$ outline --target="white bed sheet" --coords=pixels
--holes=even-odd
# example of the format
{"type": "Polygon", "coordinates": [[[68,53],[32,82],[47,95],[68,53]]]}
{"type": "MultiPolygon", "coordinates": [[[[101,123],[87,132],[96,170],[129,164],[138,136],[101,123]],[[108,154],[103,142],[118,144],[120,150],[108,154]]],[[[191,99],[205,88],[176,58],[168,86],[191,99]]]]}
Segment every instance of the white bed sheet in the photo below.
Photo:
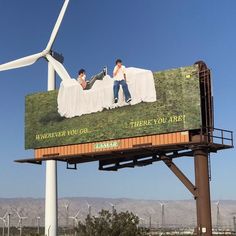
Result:
{"type": "MultiPolygon", "coordinates": [[[[125,101],[123,91],[121,86],[119,93],[119,102],[116,104],[114,104],[113,86],[114,80],[108,75],[102,80],[97,80],[93,86],[90,90],[83,90],[81,86],[75,79],[67,80],[62,81],[60,85],[57,101],[58,101],[58,112],[62,117],[71,118],[76,116],[80,116],[84,114],[88,114],[96,112],[100,112],[105,109],[111,109],[128,105],[125,101]]],[[[130,67],[126,69],[127,83],[131,94],[132,100],[130,104],[133,105],[137,104],[141,102],[152,102],[156,101],[156,92],[154,82],[153,73],[149,70],[142,69],[138,68],[130,67]]]]}

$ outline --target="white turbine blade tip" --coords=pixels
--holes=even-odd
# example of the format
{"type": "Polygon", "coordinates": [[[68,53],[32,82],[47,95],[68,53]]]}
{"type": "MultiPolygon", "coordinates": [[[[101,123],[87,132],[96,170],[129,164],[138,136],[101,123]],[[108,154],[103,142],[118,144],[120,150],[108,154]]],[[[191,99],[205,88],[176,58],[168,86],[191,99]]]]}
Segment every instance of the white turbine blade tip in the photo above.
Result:
{"type": "Polygon", "coordinates": [[[46,50],[50,50],[51,49],[54,42],[58,33],[59,29],[65,13],[68,5],[69,4],[69,0],[65,0],[61,10],[58,17],[55,25],[52,32],[48,43],[46,47],[46,50]]]}
{"type": "Polygon", "coordinates": [[[4,71],[14,69],[23,67],[28,66],[33,64],[39,59],[43,56],[42,53],[39,53],[35,54],[28,56],[15,60],[0,65],[0,71],[4,71]]]}

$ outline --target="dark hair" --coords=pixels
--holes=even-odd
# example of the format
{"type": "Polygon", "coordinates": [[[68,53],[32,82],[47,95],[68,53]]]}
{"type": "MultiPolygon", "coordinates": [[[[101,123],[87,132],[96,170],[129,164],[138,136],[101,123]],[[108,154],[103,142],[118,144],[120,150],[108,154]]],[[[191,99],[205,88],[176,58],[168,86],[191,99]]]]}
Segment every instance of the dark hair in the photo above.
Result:
{"type": "Polygon", "coordinates": [[[118,63],[122,63],[122,60],[121,59],[117,59],[116,62],[116,66],[118,63]]]}
{"type": "Polygon", "coordinates": [[[80,69],[78,73],[78,75],[82,74],[86,72],[84,69],[80,69]]]}

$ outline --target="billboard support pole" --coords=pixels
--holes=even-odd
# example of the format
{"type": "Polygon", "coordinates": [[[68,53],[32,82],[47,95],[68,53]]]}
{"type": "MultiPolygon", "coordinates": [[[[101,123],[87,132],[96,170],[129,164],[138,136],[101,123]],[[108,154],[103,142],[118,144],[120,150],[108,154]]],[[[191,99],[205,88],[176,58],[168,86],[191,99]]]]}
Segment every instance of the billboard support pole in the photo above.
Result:
{"type": "Polygon", "coordinates": [[[203,147],[198,147],[198,146],[193,149],[194,162],[195,174],[195,186],[186,176],[175,164],[171,159],[166,158],[166,156],[162,157],[163,161],[168,167],[185,186],[193,195],[196,201],[197,225],[197,235],[212,236],[212,226],[211,211],[210,188],[209,179],[208,156],[208,150],[203,147]]]}
{"type": "Polygon", "coordinates": [[[202,235],[211,236],[212,234],[212,226],[211,211],[210,190],[209,178],[208,159],[208,152],[206,149],[202,148],[197,148],[193,150],[194,154],[195,177],[195,184],[198,194],[197,199],[196,197],[197,219],[197,235],[202,235]]]}
{"type": "MultiPolygon", "coordinates": [[[[46,161],[46,174],[45,195],[45,235],[48,236],[57,236],[58,222],[58,215],[57,194],[57,162],[54,160],[50,160],[46,161]]],[[[53,68],[49,62],[48,64],[48,91],[55,90],[55,72],[53,68]]]]}

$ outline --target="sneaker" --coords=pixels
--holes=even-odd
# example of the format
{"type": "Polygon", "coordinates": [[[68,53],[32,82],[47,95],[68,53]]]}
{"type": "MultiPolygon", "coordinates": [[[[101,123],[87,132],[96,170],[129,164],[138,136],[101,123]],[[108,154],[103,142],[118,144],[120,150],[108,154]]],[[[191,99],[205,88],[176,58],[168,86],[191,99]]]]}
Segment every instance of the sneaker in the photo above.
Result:
{"type": "Polygon", "coordinates": [[[114,103],[117,103],[118,102],[118,98],[115,98],[114,101],[114,103]]]}
{"type": "Polygon", "coordinates": [[[128,103],[132,101],[132,99],[130,97],[126,102],[128,103]]]}
{"type": "Polygon", "coordinates": [[[107,67],[104,67],[103,70],[104,77],[105,76],[107,75],[107,67]]]}

